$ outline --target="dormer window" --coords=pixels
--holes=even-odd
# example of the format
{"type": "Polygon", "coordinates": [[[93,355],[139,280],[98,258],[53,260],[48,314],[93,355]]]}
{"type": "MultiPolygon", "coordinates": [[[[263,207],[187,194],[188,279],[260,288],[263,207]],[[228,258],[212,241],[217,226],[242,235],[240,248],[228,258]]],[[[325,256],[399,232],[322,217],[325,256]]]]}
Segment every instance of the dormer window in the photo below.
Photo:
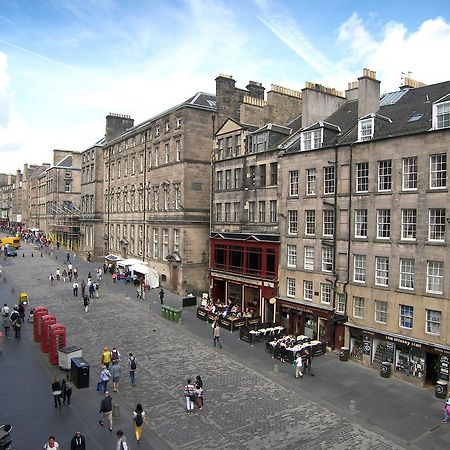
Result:
{"type": "Polygon", "coordinates": [[[439,129],[446,128],[450,127],[450,101],[434,104],[433,109],[434,110],[433,119],[434,129],[439,129]]]}
{"type": "Polygon", "coordinates": [[[319,148],[322,144],[323,132],[322,128],[314,130],[303,132],[301,136],[301,145],[302,151],[306,151],[319,148]]]}
{"type": "Polygon", "coordinates": [[[361,141],[366,141],[372,139],[374,132],[374,118],[369,118],[365,119],[359,120],[358,125],[358,140],[361,141]]]}

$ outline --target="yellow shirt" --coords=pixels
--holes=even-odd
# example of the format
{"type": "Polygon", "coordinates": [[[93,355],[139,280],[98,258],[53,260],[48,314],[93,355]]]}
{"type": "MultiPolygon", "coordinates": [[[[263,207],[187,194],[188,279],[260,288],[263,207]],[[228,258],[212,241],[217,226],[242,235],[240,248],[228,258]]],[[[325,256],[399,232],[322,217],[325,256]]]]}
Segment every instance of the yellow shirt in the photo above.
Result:
{"type": "Polygon", "coordinates": [[[111,361],[111,353],[108,351],[104,351],[102,354],[102,360],[101,362],[105,364],[106,363],[110,363],[111,361]]]}

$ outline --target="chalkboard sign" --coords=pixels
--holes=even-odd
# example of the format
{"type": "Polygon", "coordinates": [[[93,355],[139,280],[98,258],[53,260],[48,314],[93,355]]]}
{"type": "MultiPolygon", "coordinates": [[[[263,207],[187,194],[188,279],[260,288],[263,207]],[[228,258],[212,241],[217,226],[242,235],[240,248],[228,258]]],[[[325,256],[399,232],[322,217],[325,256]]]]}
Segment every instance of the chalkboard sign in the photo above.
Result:
{"type": "Polygon", "coordinates": [[[439,361],[439,379],[445,380],[449,381],[449,357],[445,355],[441,355],[439,361]]]}
{"type": "Polygon", "coordinates": [[[392,342],[387,341],[386,344],[386,361],[392,363],[394,362],[394,343],[392,342]]]}
{"type": "Polygon", "coordinates": [[[363,354],[368,355],[370,355],[371,351],[371,340],[369,336],[363,336],[363,354]]]}

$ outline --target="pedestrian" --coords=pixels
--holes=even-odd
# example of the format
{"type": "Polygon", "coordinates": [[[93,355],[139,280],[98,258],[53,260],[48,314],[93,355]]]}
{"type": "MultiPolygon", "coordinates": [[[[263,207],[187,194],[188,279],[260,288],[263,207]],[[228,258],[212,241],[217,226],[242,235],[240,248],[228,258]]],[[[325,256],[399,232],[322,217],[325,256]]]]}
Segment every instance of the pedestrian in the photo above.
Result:
{"type": "Polygon", "coordinates": [[[159,293],[160,301],[161,304],[164,304],[164,296],[165,294],[163,289],[161,289],[159,293]]]}
{"type": "Polygon", "coordinates": [[[107,387],[110,377],[111,379],[111,374],[106,366],[102,365],[102,370],[100,374],[100,379],[102,383],[103,388],[103,392],[105,392],[107,391],[107,387]]]}
{"type": "Polygon", "coordinates": [[[99,413],[100,414],[99,423],[102,427],[104,424],[103,420],[108,420],[109,427],[109,431],[112,432],[113,421],[112,420],[112,399],[107,390],[104,394],[104,397],[101,402],[99,413]]]}
{"type": "Polygon", "coordinates": [[[22,324],[24,323],[25,315],[25,309],[24,302],[20,302],[18,306],[18,312],[21,319],[22,324]]]}
{"type": "Polygon", "coordinates": [[[66,279],[68,275],[66,270],[65,267],[62,273],[63,282],[66,282],[66,279]]]}
{"type": "Polygon", "coordinates": [[[86,287],[86,284],[84,280],[82,280],[81,285],[81,294],[84,299],[86,287]]]}
{"type": "Polygon", "coordinates": [[[95,287],[93,283],[89,284],[89,283],[88,281],[89,287],[89,298],[94,298],[95,287]]]}
{"type": "Polygon", "coordinates": [[[293,364],[295,367],[295,378],[298,379],[299,377],[303,377],[303,359],[299,352],[296,358],[293,363],[293,364]]]}
{"type": "Polygon", "coordinates": [[[215,321],[213,324],[213,337],[214,347],[216,347],[216,343],[218,344],[220,349],[222,349],[222,344],[220,340],[220,327],[218,321],[215,321]]]}
{"type": "Polygon", "coordinates": [[[121,368],[119,364],[120,363],[113,363],[112,368],[111,366],[111,371],[113,386],[113,392],[117,392],[119,388],[119,384],[121,372],[121,368]]]}
{"type": "Polygon", "coordinates": [[[111,353],[108,348],[109,347],[105,346],[101,356],[101,364],[105,366],[107,367],[105,368],[109,368],[110,363],[112,358],[111,353]]]}
{"type": "Polygon", "coordinates": [[[86,314],[88,311],[88,309],[90,301],[88,296],[86,294],[83,299],[83,302],[86,314]]]}
{"type": "Polygon", "coordinates": [[[141,437],[142,431],[142,426],[144,422],[147,423],[147,420],[146,415],[141,403],[137,403],[135,410],[133,412],[133,417],[135,433],[136,440],[139,445],[141,437]]]}
{"type": "Polygon", "coordinates": [[[70,263],[70,254],[71,253],[67,252],[66,257],[67,263],[70,263]]]}
{"type": "Polygon", "coordinates": [[[88,252],[87,257],[87,262],[90,262],[91,258],[91,254],[92,253],[88,252]]]}
{"type": "Polygon", "coordinates": [[[449,396],[444,406],[444,418],[442,422],[446,424],[450,416],[450,398],[449,396]]]}
{"type": "Polygon", "coordinates": [[[59,449],[59,445],[56,441],[54,436],[53,435],[48,438],[48,442],[45,444],[44,444],[43,448],[47,450],[52,449],[54,450],[59,449]]]}
{"type": "Polygon", "coordinates": [[[113,283],[116,283],[117,275],[115,272],[112,274],[112,279],[113,283]]]}
{"type": "Polygon", "coordinates": [[[191,379],[187,379],[187,383],[184,387],[184,394],[186,401],[186,409],[188,413],[190,413],[194,412],[194,408],[195,394],[194,390],[195,388],[193,384],[191,379]]]}
{"type": "Polygon", "coordinates": [[[5,315],[7,316],[3,315],[3,325],[6,339],[10,339],[10,328],[12,325],[11,320],[9,314],[5,315]]]}
{"type": "Polygon", "coordinates": [[[57,377],[54,377],[53,380],[51,387],[52,385],[52,390],[54,402],[54,407],[57,408],[59,404],[60,409],[61,407],[61,393],[62,388],[60,383],[57,377]]]}
{"type": "Polygon", "coordinates": [[[136,383],[135,378],[135,374],[137,366],[137,361],[135,356],[130,351],[127,363],[129,371],[131,385],[134,387],[136,383]]]}
{"type": "Polygon", "coordinates": [[[77,281],[74,281],[73,286],[73,294],[74,296],[78,296],[78,293],[79,285],[77,281]]]}
{"type": "Polygon", "coordinates": [[[74,268],[73,271],[73,275],[75,280],[79,279],[78,278],[78,273],[77,268],[74,268]]]}
{"type": "Polygon", "coordinates": [[[307,372],[310,374],[308,375],[314,376],[314,374],[312,372],[312,359],[310,351],[307,349],[306,348],[305,352],[302,357],[303,359],[304,372],[306,373],[307,372]]]}
{"type": "Polygon", "coordinates": [[[14,320],[12,320],[12,326],[15,332],[15,337],[16,339],[20,339],[21,335],[22,320],[19,314],[19,312],[17,312],[14,316],[14,320]]]}
{"type": "Polygon", "coordinates": [[[4,305],[2,308],[1,313],[3,317],[9,316],[10,309],[5,302],[4,305]]]}
{"type": "Polygon", "coordinates": [[[80,431],[77,431],[73,437],[72,437],[70,450],[86,450],[85,439],[83,435],[82,435],[80,431]]]}
{"type": "Polygon", "coordinates": [[[99,298],[99,284],[96,282],[93,283],[95,296],[97,298],[99,298]]]}
{"type": "Polygon", "coordinates": [[[59,281],[60,281],[60,270],[58,267],[56,270],[56,280],[59,281]]]}
{"type": "Polygon", "coordinates": [[[204,404],[203,400],[204,396],[203,395],[203,391],[202,387],[199,383],[198,381],[197,381],[194,386],[195,403],[197,407],[198,407],[200,411],[203,409],[203,404],[204,404]]]}
{"type": "Polygon", "coordinates": [[[117,443],[116,450],[129,450],[128,443],[127,445],[127,440],[123,432],[124,431],[119,430],[116,432],[116,436],[118,440],[117,443]]]}
{"type": "Polygon", "coordinates": [[[62,391],[63,403],[70,407],[71,405],[72,385],[70,375],[69,373],[66,373],[65,380],[64,378],[61,385],[62,391]]]}
{"type": "Polygon", "coordinates": [[[113,365],[118,364],[120,360],[121,356],[119,352],[116,347],[113,347],[112,351],[111,352],[111,361],[113,365]]]}
{"type": "Polygon", "coordinates": [[[54,277],[52,273],[51,273],[49,277],[49,279],[52,285],[53,285],[54,279],[54,277]]]}
{"type": "Polygon", "coordinates": [[[200,375],[197,375],[196,378],[196,384],[198,384],[202,389],[203,387],[203,383],[202,379],[200,375]]]}

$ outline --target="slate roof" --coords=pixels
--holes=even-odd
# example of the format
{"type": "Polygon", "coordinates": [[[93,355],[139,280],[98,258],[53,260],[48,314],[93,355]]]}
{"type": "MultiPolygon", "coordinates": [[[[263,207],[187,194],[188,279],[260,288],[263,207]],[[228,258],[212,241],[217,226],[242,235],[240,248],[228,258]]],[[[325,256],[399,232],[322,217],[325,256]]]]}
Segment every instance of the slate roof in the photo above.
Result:
{"type": "Polygon", "coordinates": [[[248,233],[242,232],[244,233],[222,232],[211,232],[210,238],[219,238],[224,239],[245,241],[248,240],[252,240],[268,242],[280,242],[280,238],[279,235],[265,234],[252,233],[248,233]]]}
{"type": "Polygon", "coordinates": [[[292,132],[290,128],[271,123],[269,123],[259,128],[252,133],[257,133],[262,132],[267,130],[279,133],[288,135],[292,132]]]}

